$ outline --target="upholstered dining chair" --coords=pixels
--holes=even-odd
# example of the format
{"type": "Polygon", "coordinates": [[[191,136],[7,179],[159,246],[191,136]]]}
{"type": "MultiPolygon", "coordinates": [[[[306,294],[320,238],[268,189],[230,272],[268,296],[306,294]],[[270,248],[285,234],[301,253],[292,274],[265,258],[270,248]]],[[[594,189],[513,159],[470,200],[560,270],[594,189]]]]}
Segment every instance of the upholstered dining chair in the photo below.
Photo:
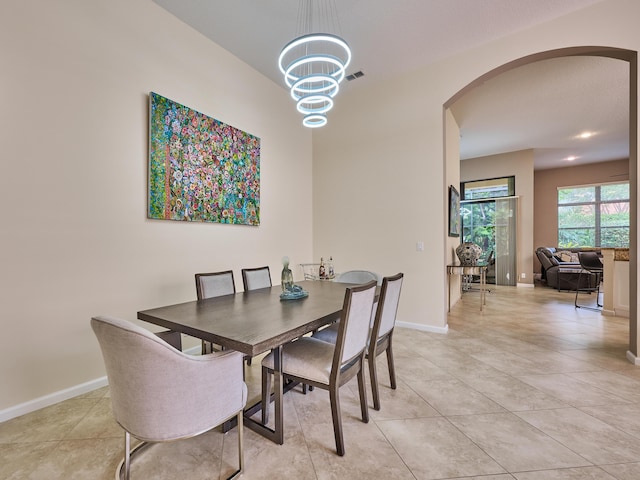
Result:
{"type": "Polygon", "coordinates": [[[239,469],[228,478],[234,478],[243,472],[243,411],[247,398],[247,388],[243,380],[242,354],[231,350],[204,356],[192,356],[175,349],[152,333],[128,321],[106,316],[98,316],[91,319],[91,325],[99,342],[103,356],[107,374],[114,418],[125,431],[125,446],[124,459],[118,467],[117,478],[122,478],[123,468],[125,480],[129,480],[132,457],[148,444],[189,438],[206,432],[236,416],[238,428],[238,452],[239,469]],[[134,449],[130,449],[132,435],[143,442],[134,449]]]}
{"type": "Polygon", "coordinates": [[[268,265],[263,267],[253,268],[246,268],[241,270],[243,282],[244,291],[249,291],[264,288],[271,287],[272,283],[270,275],[270,271],[268,265]]]}
{"type": "Polygon", "coordinates": [[[600,289],[600,284],[602,281],[604,267],[597,253],[589,251],[578,252],[578,257],[581,267],[577,282],[575,300],[574,304],[576,308],[584,308],[592,310],[599,310],[602,306],[599,301],[600,289]],[[588,292],[586,293],[596,292],[596,307],[592,307],[578,304],[578,294],[582,292],[588,292]]]}
{"type": "Polygon", "coordinates": [[[224,271],[208,273],[199,273],[195,274],[196,290],[198,300],[226,295],[230,295],[236,293],[233,271],[229,269],[228,271],[224,271]]]}
{"type": "MultiPolygon", "coordinates": [[[[403,273],[399,273],[393,276],[383,278],[377,306],[372,315],[373,322],[367,347],[366,357],[368,362],[374,409],[380,411],[380,400],[376,361],[377,357],[386,352],[391,388],[396,389],[396,380],[392,346],[392,339],[403,280],[403,273]]],[[[331,343],[336,343],[339,324],[333,324],[328,327],[314,333],[312,337],[331,343]]]]}
{"type": "MultiPolygon", "coordinates": [[[[329,391],[335,441],[337,453],[341,456],[345,453],[339,397],[339,388],[357,374],[362,420],[366,424],[369,419],[363,365],[368,336],[370,317],[376,290],[376,282],[372,281],[365,284],[347,288],[345,294],[336,343],[332,344],[310,337],[303,337],[282,346],[282,373],[286,379],[318,387],[329,391]]],[[[271,388],[271,375],[274,369],[274,355],[272,351],[262,360],[262,420],[264,424],[268,423],[269,400],[271,388]]]]}
{"type": "MultiPolygon", "coordinates": [[[[234,277],[232,270],[208,273],[199,273],[195,274],[196,291],[198,300],[234,294],[236,293],[234,277]]],[[[207,354],[216,350],[212,343],[202,340],[202,355],[207,354]]]]}
{"type": "Polygon", "coordinates": [[[381,281],[379,275],[374,272],[362,270],[352,270],[350,271],[343,272],[337,275],[334,281],[336,282],[343,283],[363,284],[375,279],[379,286],[381,281]]]}

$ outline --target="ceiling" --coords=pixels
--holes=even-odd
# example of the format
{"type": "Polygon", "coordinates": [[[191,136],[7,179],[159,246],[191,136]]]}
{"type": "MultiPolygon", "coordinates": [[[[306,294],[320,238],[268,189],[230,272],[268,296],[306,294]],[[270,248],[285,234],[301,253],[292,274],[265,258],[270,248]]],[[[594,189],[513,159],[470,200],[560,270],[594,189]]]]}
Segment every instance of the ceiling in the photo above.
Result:
{"type": "MultiPolygon", "coordinates": [[[[457,101],[451,109],[461,129],[461,158],[465,159],[533,148],[535,168],[540,169],[628,158],[629,73],[627,64],[622,61],[597,57],[567,57],[539,62],[512,70],[486,82],[457,101]],[[595,134],[587,140],[575,138],[584,130],[595,134]],[[578,157],[570,163],[564,159],[570,156],[578,157]]],[[[353,59],[347,73],[362,71],[365,75],[343,86],[344,91],[405,74],[452,55],[583,8],[600,0],[376,0],[337,0],[340,30],[336,32],[349,43],[353,52],[353,59]]],[[[297,35],[298,0],[153,0],[158,4],[278,84],[284,86],[277,64],[277,58],[283,46],[297,35]]]]}

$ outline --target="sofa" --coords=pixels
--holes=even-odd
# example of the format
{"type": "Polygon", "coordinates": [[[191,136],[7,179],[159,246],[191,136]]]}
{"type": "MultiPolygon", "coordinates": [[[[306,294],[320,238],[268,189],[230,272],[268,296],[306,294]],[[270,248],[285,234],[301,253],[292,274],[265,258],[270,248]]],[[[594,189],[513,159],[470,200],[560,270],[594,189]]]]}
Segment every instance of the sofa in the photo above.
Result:
{"type": "Polygon", "coordinates": [[[566,248],[558,249],[554,247],[539,247],[536,251],[536,255],[541,264],[541,268],[542,280],[546,282],[547,286],[561,290],[575,291],[578,286],[578,281],[580,281],[580,288],[592,288],[596,285],[592,285],[594,278],[589,275],[580,275],[581,268],[578,257],[578,252],[585,251],[595,251],[601,257],[601,253],[600,249],[587,247],[583,248],[566,248]]]}

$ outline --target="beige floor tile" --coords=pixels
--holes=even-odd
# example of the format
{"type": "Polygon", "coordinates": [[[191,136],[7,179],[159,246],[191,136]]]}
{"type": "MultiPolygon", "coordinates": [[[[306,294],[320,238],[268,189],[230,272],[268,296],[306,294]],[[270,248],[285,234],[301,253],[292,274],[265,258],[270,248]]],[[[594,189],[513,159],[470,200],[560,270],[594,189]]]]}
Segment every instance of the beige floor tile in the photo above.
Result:
{"type": "Polygon", "coordinates": [[[12,419],[6,422],[0,423],[0,443],[8,443],[62,440],[77,424],[98,403],[99,398],[83,399],[72,399],[44,408],[33,413],[12,419]]]}
{"type": "Polygon", "coordinates": [[[548,470],[532,472],[515,473],[514,475],[517,480],[615,480],[617,479],[598,467],[583,467],[581,468],[573,468],[557,470],[548,470]]]}
{"type": "Polygon", "coordinates": [[[636,480],[640,478],[640,463],[630,463],[626,464],[608,465],[603,465],[601,468],[606,471],[612,475],[618,480],[636,480]]]}
{"type": "Polygon", "coordinates": [[[467,379],[466,383],[509,411],[534,410],[565,407],[568,405],[556,398],[541,391],[511,376],[505,375],[501,377],[492,377],[486,378],[482,377],[467,379]]]}
{"type": "Polygon", "coordinates": [[[27,478],[31,480],[62,480],[75,479],[112,480],[118,463],[123,457],[123,440],[109,438],[107,439],[92,439],[64,441],[58,443],[55,449],[40,461],[36,467],[27,478]]]}
{"type": "Polygon", "coordinates": [[[497,474],[495,475],[484,475],[480,476],[462,477],[452,478],[447,480],[515,480],[514,476],[510,474],[497,474]]]}
{"type": "MultiPolygon", "coordinates": [[[[431,379],[449,378],[450,376],[445,370],[421,356],[411,355],[397,355],[394,351],[394,360],[397,378],[406,380],[414,378],[431,379]]],[[[384,368],[379,361],[378,365],[384,368]]],[[[388,374],[385,368],[384,375],[388,374]]],[[[382,374],[379,378],[383,378],[382,374]]]]}
{"type": "Polygon", "coordinates": [[[20,480],[28,478],[31,473],[37,468],[39,462],[53,451],[57,446],[59,442],[40,442],[36,443],[0,444],[0,478],[7,480],[20,480]]]}
{"type": "MultiPolygon", "coordinates": [[[[244,430],[244,448],[245,470],[241,479],[263,480],[270,480],[275,477],[282,478],[294,478],[304,480],[312,480],[316,479],[313,463],[302,430],[298,428],[287,428],[283,445],[278,445],[265,439],[261,436],[246,428],[244,430]]],[[[237,431],[234,429],[226,434],[224,438],[224,452],[220,478],[225,479],[234,472],[237,465],[237,431]]]]}
{"type": "Polygon", "coordinates": [[[479,361],[489,365],[501,372],[512,375],[539,374],[548,373],[548,370],[543,369],[540,363],[533,359],[525,358],[523,356],[504,351],[499,353],[483,353],[471,354],[472,357],[479,361]]]}
{"type": "Polygon", "coordinates": [[[630,402],[622,397],[612,394],[600,388],[575,379],[565,374],[553,374],[549,375],[529,375],[517,377],[522,381],[549,394],[570,405],[575,406],[590,406],[603,405],[624,404],[630,402]]]}
{"type": "Polygon", "coordinates": [[[400,479],[413,480],[414,476],[374,423],[352,425],[344,431],[345,455],[341,457],[335,454],[335,442],[332,424],[316,424],[304,429],[304,434],[314,465],[318,480],[331,479],[400,479]]]}
{"type": "Polygon", "coordinates": [[[622,431],[640,439],[640,404],[635,403],[627,405],[617,405],[614,407],[609,406],[591,407],[579,407],[580,410],[622,431]]]}
{"type": "Polygon", "coordinates": [[[575,408],[566,408],[553,410],[520,412],[515,412],[516,415],[564,445],[570,444],[572,450],[594,464],[616,463],[640,461],[640,445],[635,438],[575,408]]]}
{"type": "Polygon", "coordinates": [[[96,438],[123,438],[124,434],[124,430],[118,425],[114,419],[111,407],[111,402],[109,398],[101,398],[65,437],[66,440],[96,438]]]}
{"type": "Polygon", "coordinates": [[[450,421],[492,458],[498,463],[511,472],[573,467],[589,465],[587,461],[560,443],[511,413],[476,415],[449,417],[450,421]]]}
{"type": "Polygon", "coordinates": [[[436,479],[505,473],[505,470],[474,443],[444,418],[430,418],[424,419],[381,421],[378,424],[385,436],[418,480],[436,479]]]}
{"type": "MultiPolygon", "coordinates": [[[[329,402],[329,391],[314,387],[314,390],[304,395],[298,392],[291,392],[291,396],[294,403],[297,416],[303,429],[315,424],[332,423],[330,400],[329,402]]],[[[361,411],[356,380],[355,376],[349,383],[341,387],[339,393],[342,420],[343,424],[362,423],[361,411]],[[354,384],[353,389],[349,387],[354,384]]],[[[368,391],[368,404],[370,399],[370,394],[368,391]]]]}
{"type": "Polygon", "coordinates": [[[594,372],[573,373],[567,374],[571,377],[583,382],[597,387],[617,396],[633,402],[640,402],[640,380],[633,379],[615,372],[604,371],[594,372]]]}
{"type": "Polygon", "coordinates": [[[500,376],[505,373],[469,355],[451,349],[450,351],[439,355],[435,355],[433,362],[437,364],[443,371],[452,376],[463,380],[469,378],[481,377],[500,376]]]}
{"type": "Polygon", "coordinates": [[[498,404],[461,381],[456,379],[448,379],[450,380],[414,381],[408,382],[409,386],[432,406],[442,415],[462,415],[497,412],[502,412],[506,410],[498,404]]]}
{"type": "MultiPolygon", "coordinates": [[[[377,411],[373,409],[373,400],[370,391],[368,391],[369,414],[372,419],[376,421],[381,420],[417,418],[439,416],[441,414],[436,410],[410,388],[406,383],[401,380],[397,380],[397,389],[393,390],[390,386],[382,385],[379,386],[381,410],[377,411]]],[[[353,395],[357,394],[357,386],[350,385],[353,395]]]]}

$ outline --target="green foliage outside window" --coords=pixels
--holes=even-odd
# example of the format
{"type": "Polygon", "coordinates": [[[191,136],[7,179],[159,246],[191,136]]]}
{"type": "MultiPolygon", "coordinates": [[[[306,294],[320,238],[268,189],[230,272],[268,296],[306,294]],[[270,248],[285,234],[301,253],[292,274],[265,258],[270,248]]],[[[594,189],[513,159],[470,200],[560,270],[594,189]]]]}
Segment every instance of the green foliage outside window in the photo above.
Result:
{"type": "Polygon", "coordinates": [[[602,247],[629,247],[629,183],[619,183],[562,189],[558,189],[558,246],[564,248],[589,246],[602,247]]]}

